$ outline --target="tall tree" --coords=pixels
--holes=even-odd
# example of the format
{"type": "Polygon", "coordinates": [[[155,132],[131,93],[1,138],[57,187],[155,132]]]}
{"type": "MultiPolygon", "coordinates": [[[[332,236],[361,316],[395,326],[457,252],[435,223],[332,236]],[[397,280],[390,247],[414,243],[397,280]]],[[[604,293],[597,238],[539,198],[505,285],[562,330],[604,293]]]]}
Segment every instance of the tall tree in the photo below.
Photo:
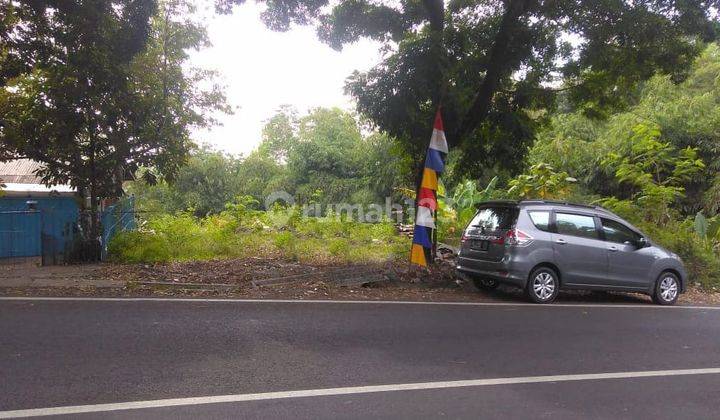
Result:
{"type": "MultiPolygon", "coordinates": [[[[183,73],[183,66],[188,58],[186,50],[208,45],[203,26],[186,17],[193,9],[188,3],[174,0],[161,1],[159,8],[150,0],[94,1],[31,1],[20,6],[15,1],[3,2],[3,7],[15,16],[3,24],[4,35],[22,33],[28,28],[33,31],[17,40],[5,41],[1,58],[15,70],[4,73],[4,87],[0,89],[0,150],[11,157],[27,157],[43,162],[46,166],[40,174],[47,183],[70,183],[87,199],[93,212],[102,198],[119,197],[123,180],[141,165],[156,167],[163,175],[171,177],[185,159],[190,146],[189,130],[194,126],[204,126],[213,122],[205,113],[216,110],[227,111],[223,96],[215,85],[209,90],[198,89],[199,82],[209,78],[211,74],[200,72],[183,73]]],[[[92,216],[90,229],[93,236],[97,234],[97,218],[92,216]]]]}
{"type": "MultiPolygon", "coordinates": [[[[355,115],[336,108],[316,108],[300,118],[292,108],[283,107],[267,123],[263,131],[263,141],[256,152],[247,158],[241,165],[246,174],[249,167],[272,175],[264,181],[264,194],[279,190],[284,190],[295,195],[298,202],[303,204],[314,202],[322,205],[346,203],[361,204],[384,203],[386,197],[393,195],[395,187],[407,185],[406,180],[410,171],[406,156],[386,135],[379,133],[365,134],[355,115]],[[280,166],[270,165],[271,160],[281,164],[280,166]]],[[[247,174],[249,183],[261,181],[258,177],[247,174]]]]}
{"type": "MultiPolygon", "coordinates": [[[[365,73],[355,73],[348,79],[347,90],[357,101],[359,110],[383,130],[400,140],[413,155],[419,156],[424,148],[435,108],[441,103],[450,146],[463,151],[463,160],[458,167],[476,175],[485,168],[501,164],[512,169],[520,163],[542,114],[534,111],[552,107],[559,90],[565,90],[574,103],[583,105],[587,112],[601,115],[608,109],[623,106],[621,93],[659,71],[680,80],[692,59],[700,50],[703,42],[716,37],[712,15],[718,8],[719,0],[478,0],[401,0],[397,1],[353,0],[334,2],[327,0],[268,0],[262,18],[274,30],[286,30],[294,24],[316,26],[320,38],[337,50],[361,38],[369,38],[380,42],[386,53],[381,63],[365,73]]],[[[225,12],[246,0],[218,0],[218,9],[225,12]]]]}
{"type": "Polygon", "coordinates": [[[177,194],[184,207],[179,210],[191,210],[198,218],[214,213],[218,213],[224,209],[225,205],[233,200],[238,193],[242,181],[237,175],[239,162],[231,156],[210,150],[202,150],[194,154],[185,166],[180,169],[177,177],[172,184],[172,188],[177,194]]]}

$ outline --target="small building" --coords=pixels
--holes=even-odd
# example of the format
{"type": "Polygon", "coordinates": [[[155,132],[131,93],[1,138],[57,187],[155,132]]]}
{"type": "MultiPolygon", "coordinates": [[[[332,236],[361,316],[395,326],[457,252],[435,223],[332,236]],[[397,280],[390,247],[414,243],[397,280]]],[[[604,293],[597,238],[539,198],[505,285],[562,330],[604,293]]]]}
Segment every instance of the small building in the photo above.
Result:
{"type": "Polygon", "coordinates": [[[0,163],[0,207],[0,262],[23,261],[45,265],[62,263],[71,251],[78,230],[79,212],[78,197],[75,188],[65,185],[45,186],[37,175],[37,171],[42,168],[42,164],[28,159],[20,159],[0,163]]]}

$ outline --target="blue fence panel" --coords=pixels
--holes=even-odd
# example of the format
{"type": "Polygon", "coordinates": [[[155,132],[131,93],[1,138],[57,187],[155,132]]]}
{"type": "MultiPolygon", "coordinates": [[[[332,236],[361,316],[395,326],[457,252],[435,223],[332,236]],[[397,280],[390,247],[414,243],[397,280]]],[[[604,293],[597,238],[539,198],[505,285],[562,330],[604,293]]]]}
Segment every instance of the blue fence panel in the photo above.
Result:
{"type": "Polygon", "coordinates": [[[134,197],[128,197],[113,205],[107,207],[101,214],[101,223],[103,228],[102,243],[102,253],[101,257],[104,261],[107,257],[108,247],[109,243],[118,232],[132,230],[136,229],[137,225],[135,217],[135,206],[134,197]]]}
{"type": "Polygon", "coordinates": [[[37,211],[9,211],[5,212],[0,212],[0,258],[15,258],[40,256],[41,252],[41,213],[37,211]]]}

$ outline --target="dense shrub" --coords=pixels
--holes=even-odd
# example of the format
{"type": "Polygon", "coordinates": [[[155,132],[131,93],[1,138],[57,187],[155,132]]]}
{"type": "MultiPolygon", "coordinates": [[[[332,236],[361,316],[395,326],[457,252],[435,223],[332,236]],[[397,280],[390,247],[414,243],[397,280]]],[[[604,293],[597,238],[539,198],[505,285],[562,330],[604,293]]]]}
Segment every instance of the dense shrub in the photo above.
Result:
{"type": "Polygon", "coordinates": [[[170,247],[165,237],[148,232],[132,231],[118,233],[110,243],[108,250],[111,260],[115,261],[135,263],[142,262],[163,262],[171,259],[170,247]]]}
{"type": "Polygon", "coordinates": [[[706,289],[720,289],[720,259],[711,242],[697,236],[693,228],[691,219],[683,222],[671,221],[659,226],[653,223],[642,222],[637,226],[658,243],[669,250],[676,253],[681,257],[688,272],[690,283],[698,283],[706,289]]]}
{"type": "Polygon", "coordinates": [[[158,216],[147,221],[139,231],[121,233],[112,240],[109,249],[110,259],[120,262],[150,262],[200,260],[256,256],[278,257],[305,262],[376,262],[406,257],[410,240],[397,234],[395,227],[389,222],[371,224],[343,220],[337,217],[304,217],[294,208],[279,210],[275,212],[241,211],[234,208],[221,214],[199,219],[187,214],[158,216]]]}

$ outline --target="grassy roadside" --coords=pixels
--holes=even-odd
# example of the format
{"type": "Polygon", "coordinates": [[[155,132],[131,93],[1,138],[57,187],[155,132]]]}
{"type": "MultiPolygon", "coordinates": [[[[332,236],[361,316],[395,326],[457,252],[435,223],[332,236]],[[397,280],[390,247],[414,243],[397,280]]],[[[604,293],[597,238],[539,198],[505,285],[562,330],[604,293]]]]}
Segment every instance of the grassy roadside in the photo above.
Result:
{"type": "MultiPolygon", "coordinates": [[[[147,264],[108,264],[72,267],[74,281],[65,284],[78,284],[82,286],[62,287],[55,282],[53,287],[43,287],[41,281],[34,281],[31,287],[5,287],[0,278],[0,296],[69,296],[223,298],[268,299],[444,301],[525,303],[525,298],[519,290],[504,287],[494,292],[479,291],[470,283],[456,280],[450,263],[427,272],[402,263],[368,264],[352,265],[350,271],[358,274],[354,276],[346,272],[341,276],[336,276],[337,270],[347,270],[348,266],[340,264],[321,265],[274,259],[245,258],[233,259],[147,264]],[[373,272],[372,282],[344,283],[346,278],[359,277],[368,272],[373,272]],[[257,279],[272,280],[280,276],[293,278],[289,281],[254,284],[257,279]],[[93,281],[102,283],[103,287],[92,287],[93,281]],[[108,282],[118,285],[108,287],[108,282]]],[[[651,304],[648,297],[636,294],[568,292],[561,294],[558,301],[562,303],[600,303],[651,304]]],[[[693,287],[679,299],[681,304],[720,305],[720,293],[710,293],[693,287]]]]}

